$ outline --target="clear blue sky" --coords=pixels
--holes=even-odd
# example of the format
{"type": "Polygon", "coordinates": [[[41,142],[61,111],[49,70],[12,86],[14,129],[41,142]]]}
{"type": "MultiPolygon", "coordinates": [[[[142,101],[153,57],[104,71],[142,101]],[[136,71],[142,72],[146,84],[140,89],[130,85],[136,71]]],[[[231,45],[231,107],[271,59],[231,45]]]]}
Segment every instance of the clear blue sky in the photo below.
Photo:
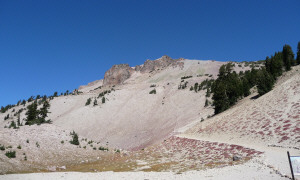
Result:
{"type": "Polygon", "coordinates": [[[141,64],[147,59],[155,59],[167,54],[173,58],[206,59],[242,61],[261,60],[277,51],[281,50],[284,44],[290,44],[295,54],[297,43],[300,39],[300,0],[294,0],[233,1],[199,0],[174,0],[170,1],[164,0],[122,0],[118,1],[112,0],[103,1],[97,0],[82,1],[68,0],[59,1],[49,0],[24,1],[0,0],[0,105],[14,104],[20,99],[27,99],[30,95],[45,94],[49,95],[56,91],[73,90],[79,86],[98,79],[102,79],[106,70],[115,64],[127,63],[133,66],[141,64]]]}

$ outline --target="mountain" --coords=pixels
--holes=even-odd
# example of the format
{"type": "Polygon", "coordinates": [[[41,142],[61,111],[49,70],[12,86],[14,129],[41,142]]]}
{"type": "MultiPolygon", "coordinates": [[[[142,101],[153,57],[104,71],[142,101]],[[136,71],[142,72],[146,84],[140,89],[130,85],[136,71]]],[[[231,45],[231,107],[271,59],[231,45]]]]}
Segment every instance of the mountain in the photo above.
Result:
{"type": "MultiPolygon", "coordinates": [[[[256,88],[251,89],[251,95],[243,99],[239,100],[237,104],[220,114],[214,115],[211,96],[207,92],[209,80],[217,79],[220,67],[229,62],[222,62],[211,60],[172,59],[166,55],[155,60],[146,60],[143,65],[131,67],[127,64],[115,65],[105,73],[104,79],[98,80],[81,86],[70,94],[51,98],[48,117],[53,123],[20,127],[16,129],[8,128],[12,121],[16,122],[18,117],[16,113],[20,111],[20,124],[25,124],[27,106],[33,102],[28,102],[24,105],[16,105],[4,113],[0,113],[0,142],[5,148],[0,154],[0,173],[6,173],[48,171],[89,171],[93,169],[100,171],[130,171],[134,170],[155,171],[173,171],[178,172],[226,166],[251,162],[256,167],[265,169],[264,174],[278,172],[278,177],[284,177],[289,171],[285,164],[285,151],[288,150],[293,153],[299,153],[300,141],[300,75],[300,67],[296,66],[290,71],[283,74],[278,80],[273,90],[258,98],[256,88]],[[74,137],[73,130],[78,134],[80,145],[76,146],[69,142],[74,137]],[[9,151],[16,151],[16,158],[9,158],[4,154],[9,151]],[[233,156],[241,161],[232,161],[233,156]],[[9,119],[1,120],[9,115],[9,119]],[[199,88],[202,83],[203,87],[199,88]]],[[[232,62],[234,71],[239,72],[261,67],[263,62],[232,62]]],[[[42,107],[41,103],[38,108],[42,107]]]]}

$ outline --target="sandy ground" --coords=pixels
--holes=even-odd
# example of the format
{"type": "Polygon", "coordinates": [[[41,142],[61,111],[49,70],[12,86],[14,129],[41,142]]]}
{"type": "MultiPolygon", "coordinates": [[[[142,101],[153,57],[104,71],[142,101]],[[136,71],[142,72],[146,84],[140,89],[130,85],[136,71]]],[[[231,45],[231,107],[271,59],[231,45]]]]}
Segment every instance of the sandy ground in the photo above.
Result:
{"type": "Polygon", "coordinates": [[[71,172],[49,173],[20,174],[16,174],[4,175],[0,176],[0,180],[38,180],[42,179],[46,180],[59,179],[71,179],[69,180],[78,179],[87,179],[85,180],[93,179],[112,179],[116,180],[120,179],[137,180],[143,179],[156,180],[165,180],[173,179],[192,180],[198,179],[217,180],[240,179],[251,180],[249,179],[262,180],[273,180],[288,179],[277,174],[271,169],[267,167],[262,165],[258,165],[257,160],[253,160],[249,162],[241,165],[233,166],[215,169],[211,169],[199,171],[190,171],[179,174],[176,174],[172,172],[107,172],[89,173],[71,172]]]}

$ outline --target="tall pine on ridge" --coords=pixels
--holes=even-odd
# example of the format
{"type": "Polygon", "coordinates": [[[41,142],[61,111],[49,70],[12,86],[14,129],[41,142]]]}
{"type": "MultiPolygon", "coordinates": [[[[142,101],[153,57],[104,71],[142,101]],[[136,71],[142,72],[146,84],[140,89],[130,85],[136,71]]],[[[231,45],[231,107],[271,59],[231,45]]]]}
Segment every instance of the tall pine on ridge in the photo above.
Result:
{"type": "Polygon", "coordinates": [[[287,71],[291,70],[291,66],[295,65],[294,64],[294,56],[291,46],[287,45],[286,44],[283,48],[282,55],[283,53],[283,61],[285,68],[286,72],[287,71]]]}

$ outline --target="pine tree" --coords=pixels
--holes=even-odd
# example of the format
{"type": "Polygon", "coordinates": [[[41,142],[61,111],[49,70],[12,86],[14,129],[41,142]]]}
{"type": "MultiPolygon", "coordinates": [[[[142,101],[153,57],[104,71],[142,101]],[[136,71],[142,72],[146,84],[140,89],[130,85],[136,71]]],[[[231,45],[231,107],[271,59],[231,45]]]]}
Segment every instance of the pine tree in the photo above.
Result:
{"type": "Polygon", "coordinates": [[[26,102],[24,99],[21,104],[24,106],[25,106],[26,102]]]}
{"type": "Polygon", "coordinates": [[[16,125],[14,121],[11,121],[11,125],[10,123],[9,128],[17,129],[16,125]]]}
{"type": "Polygon", "coordinates": [[[106,103],[105,102],[105,97],[102,97],[102,104],[106,103]]]}
{"type": "Polygon", "coordinates": [[[20,119],[20,114],[18,114],[17,121],[18,126],[21,126],[20,119]]]}
{"type": "Polygon", "coordinates": [[[96,98],[95,98],[93,103],[95,107],[97,105],[98,105],[96,98]]]}
{"type": "Polygon", "coordinates": [[[85,106],[88,106],[91,102],[91,98],[88,98],[86,103],[85,106]]]}
{"type": "Polygon", "coordinates": [[[194,89],[197,94],[198,88],[198,83],[195,83],[194,85],[194,89]]]}
{"type": "Polygon", "coordinates": [[[50,105],[48,101],[44,101],[43,106],[40,110],[39,112],[41,119],[45,120],[45,119],[47,116],[48,110],[50,107],[50,105]]]}
{"type": "Polygon", "coordinates": [[[249,95],[250,95],[250,87],[251,89],[249,82],[246,78],[242,78],[242,84],[243,92],[243,96],[246,97],[249,95]]]}
{"type": "Polygon", "coordinates": [[[286,71],[292,70],[291,69],[291,67],[294,63],[294,55],[292,49],[289,45],[285,45],[283,48],[283,52],[282,50],[283,56],[283,60],[286,71]]]}
{"type": "Polygon", "coordinates": [[[36,103],[32,103],[32,104],[27,106],[28,111],[26,112],[27,118],[26,116],[26,121],[25,125],[29,125],[34,124],[34,120],[35,122],[38,118],[38,114],[37,105],[36,103]]]}
{"type": "Polygon", "coordinates": [[[76,134],[74,130],[72,133],[70,133],[72,136],[72,141],[71,139],[70,143],[75,145],[79,145],[79,141],[78,138],[79,140],[77,133],[76,134]]]}
{"type": "Polygon", "coordinates": [[[223,82],[219,79],[218,78],[214,84],[213,88],[213,92],[214,92],[212,99],[213,99],[213,103],[215,111],[215,115],[216,114],[220,113],[224,111],[230,107],[230,105],[228,97],[226,93],[226,86],[224,82],[223,82]]]}
{"type": "Polygon", "coordinates": [[[300,41],[298,42],[297,51],[297,57],[296,62],[297,60],[297,65],[299,65],[300,63],[300,41]]]}
{"type": "Polygon", "coordinates": [[[261,96],[266,93],[270,91],[271,90],[272,90],[274,83],[275,82],[272,76],[267,72],[265,68],[261,68],[263,69],[258,72],[257,81],[257,87],[259,95],[261,96]]]}

